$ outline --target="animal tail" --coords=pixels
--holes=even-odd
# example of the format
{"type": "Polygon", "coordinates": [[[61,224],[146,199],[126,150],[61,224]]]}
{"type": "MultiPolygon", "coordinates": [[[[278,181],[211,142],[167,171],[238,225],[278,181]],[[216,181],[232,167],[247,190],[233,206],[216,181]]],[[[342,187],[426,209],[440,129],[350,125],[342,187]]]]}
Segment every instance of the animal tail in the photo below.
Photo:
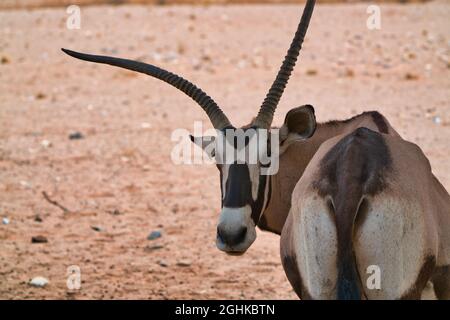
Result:
{"type": "Polygon", "coordinates": [[[355,219],[361,202],[356,203],[351,196],[349,200],[339,204],[338,205],[335,211],[336,215],[338,247],[337,258],[338,269],[337,288],[337,299],[342,300],[361,300],[361,280],[357,269],[353,243],[353,232],[355,219]]]}

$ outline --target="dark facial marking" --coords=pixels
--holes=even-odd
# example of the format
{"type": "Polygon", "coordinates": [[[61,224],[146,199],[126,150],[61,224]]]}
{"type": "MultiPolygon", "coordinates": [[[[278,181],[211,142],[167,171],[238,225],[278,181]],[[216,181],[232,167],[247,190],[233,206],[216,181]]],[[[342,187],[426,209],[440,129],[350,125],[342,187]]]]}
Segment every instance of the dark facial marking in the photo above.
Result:
{"type": "Polygon", "coordinates": [[[238,208],[243,207],[253,202],[252,197],[252,187],[249,172],[248,166],[245,164],[230,164],[228,171],[228,178],[226,182],[225,191],[225,197],[223,203],[224,206],[230,208],[238,208]]]}
{"type": "MultiPolygon", "coordinates": [[[[256,225],[259,221],[260,215],[263,209],[264,201],[264,196],[267,176],[263,175],[259,175],[259,182],[256,200],[253,200],[252,193],[252,183],[250,178],[249,169],[247,164],[235,164],[230,164],[228,171],[228,176],[225,188],[225,197],[222,202],[222,207],[235,208],[240,208],[250,204],[252,211],[252,218],[256,225]]],[[[221,172],[221,185],[223,177],[221,172]]]]}

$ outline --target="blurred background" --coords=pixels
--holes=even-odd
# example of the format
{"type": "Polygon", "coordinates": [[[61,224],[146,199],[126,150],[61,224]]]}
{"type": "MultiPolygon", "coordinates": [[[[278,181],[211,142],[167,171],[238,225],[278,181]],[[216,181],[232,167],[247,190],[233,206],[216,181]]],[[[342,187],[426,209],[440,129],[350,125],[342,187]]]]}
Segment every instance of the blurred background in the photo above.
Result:
{"type": "MultiPolygon", "coordinates": [[[[226,256],[215,247],[216,224],[220,207],[219,175],[214,165],[175,165],[170,159],[172,130],[184,128],[192,132],[194,120],[202,120],[205,129],[210,127],[208,119],[194,102],[166,84],[142,75],[107,66],[91,64],[72,59],[61,52],[61,47],[87,52],[132,58],[154,64],[180,74],[200,86],[220,104],[234,125],[246,125],[256,113],[281,63],[298,24],[304,4],[296,1],[113,1],[1,0],[0,5],[0,247],[0,298],[111,299],[221,298],[226,299],[287,299],[296,298],[284,274],[279,257],[279,237],[260,231],[255,244],[241,257],[226,256]],[[80,28],[70,28],[67,4],[80,4],[80,28]],[[79,290],[68,285],[73,270],[79,270],[81,282],[79,290]]],[[[308,103],[314,105],[318,121],[348,118],[364,111],[379,110],[404,138],[419,145],[429,159],[434,173],[446,188],[450,190],[450,23],[450,4],[447,0],[423,1],[322,1],[318,0],[299,60],[275,115],[274,125],[281,125],[287,110],[308,103]],[[380,29],[368,28],[371,4],[379,5],[380,29]]]]}
{"type": "MultiPolygon", "coordinates": [[[[0,8],[31,8],[55,6],[61,6],[74,4],[81,5],[97,5],[102,4],[111,5],[134,4],[151,4],[155,5],[174,4],[237,4],[248,3],[257,4],[266,3],[270,4],[291,3],[300,3],[305,1],[299,0],[76,0],[78,1],[70,0],[3,0],[0,4],[0,8]]],[[[376,3],[391,2],[403,3],[420,2],[424,2],[429,0],[380,0],[376,3]]],[[[364,0],[322,0],[321,3],[341,3],[345,2],[349,3],[364,2],[364,0]]],[[[370,2],[366,0],[365,2],[370,2]]]]}

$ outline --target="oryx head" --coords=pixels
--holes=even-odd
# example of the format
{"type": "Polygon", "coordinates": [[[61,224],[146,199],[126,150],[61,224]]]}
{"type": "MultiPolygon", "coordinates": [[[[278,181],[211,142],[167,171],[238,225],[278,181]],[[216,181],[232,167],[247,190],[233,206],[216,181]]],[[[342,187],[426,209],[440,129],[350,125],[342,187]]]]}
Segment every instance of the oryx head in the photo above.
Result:
{"type": "Polygon", "coordinates": [[[273,116],[295,64],[311,17],[315,2],[314,0],[308,0],[293,40],[276,78],[268,92],[257,115],[250,125],[242,128],[237,128],[232,125],[219,106],[206,93],[189,81],[175,74],[155,66],[136,61],[118,58],[85,54],[63,49],[64,52],[76,58],[93,62],[108,64],[147,74],[170,84],[186,94],[199,104],[207,114],[218,134],[215,138],[209,137],[191,137],[192,141],[204,149],[211,157],[215,157],[220,174],[222,203],[217,229],[216,245],[219,249],[231,254],[239,254],[245,252],[256,238],[256,227],[269,197],[270,189],[268,181],[269,168],[273,165],[273,159],[283,152],[292,141],[308,138],[313,134],[316,126],[313,106],[304,106],[292,109],[287,114],[278,135],[273,135],[271,131],[273,116]]]}

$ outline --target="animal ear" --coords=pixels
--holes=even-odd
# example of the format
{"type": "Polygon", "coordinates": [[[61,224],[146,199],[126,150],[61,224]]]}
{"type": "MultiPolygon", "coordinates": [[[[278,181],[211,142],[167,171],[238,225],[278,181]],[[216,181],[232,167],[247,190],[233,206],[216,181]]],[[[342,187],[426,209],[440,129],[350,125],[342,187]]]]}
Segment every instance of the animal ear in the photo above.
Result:
{"type": "Polygon", "coordinates": [[[189,135],[191,141],[195,144],[202,148],[203,150],[211,159],[215,157],[215,137],[213,136],[209,136],[195,137],[191,135],[189,135]]]}
{"type": "Polygon", "coordinates": [[[291,141],[306,139],[310,137],[314,134],[316,127],[316,121],[315,117],[314,108],[310,105],[304,105],[299,107],[291,109],[286,115],[285,120],[283,125],[280,129],[280,143],[284,145],[286,142],[291,141]]]}

